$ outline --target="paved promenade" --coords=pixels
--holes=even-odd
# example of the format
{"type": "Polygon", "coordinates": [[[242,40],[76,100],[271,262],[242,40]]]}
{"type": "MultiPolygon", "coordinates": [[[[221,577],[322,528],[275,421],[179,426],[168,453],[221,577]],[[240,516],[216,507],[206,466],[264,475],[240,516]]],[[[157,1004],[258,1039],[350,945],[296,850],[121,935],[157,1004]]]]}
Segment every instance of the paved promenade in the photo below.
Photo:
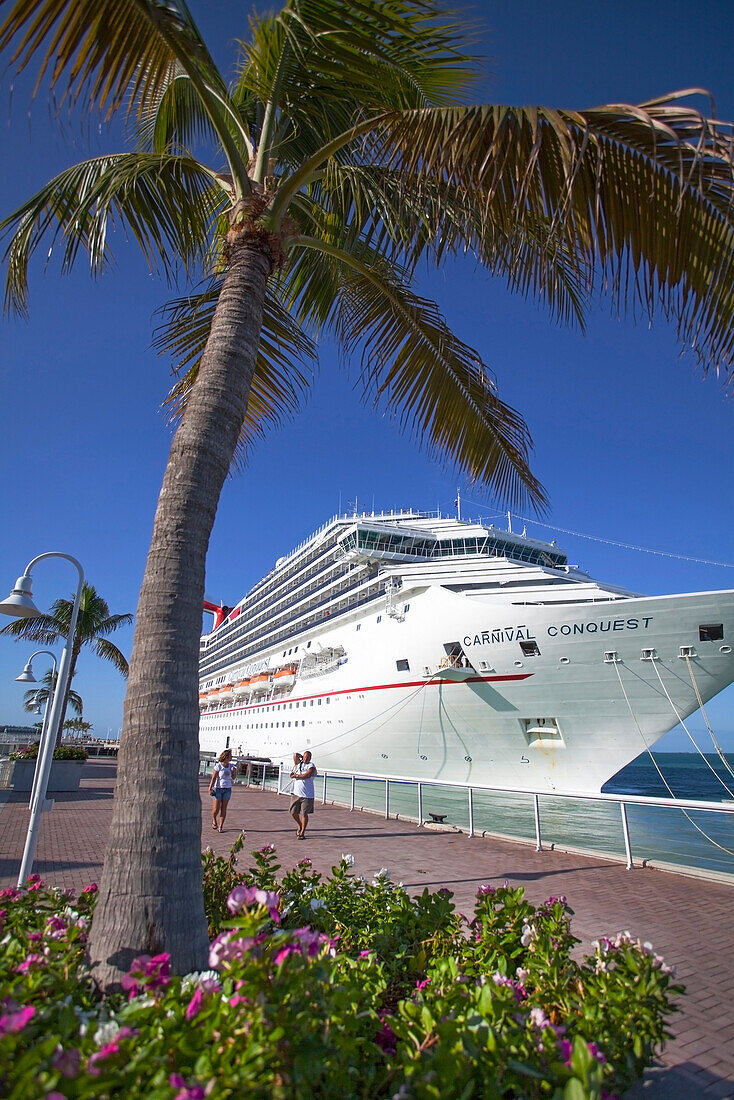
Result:
{"type": "MultiPolygon", "coordinates": [[[[206,779],[202,779],[204,843],[226,853],[240,830],[247,832],[246,852],[274,843],[284,869],[306,856],[324,873],[346,852],[355,856],[355,872],[371,877],[383,865],[409,890],[449,888],[460,911],[469,913],[479,884],[509,882],[524,887],[529,898],[536,903],[551,895],[565,894],[575,912],[573,927],[585,950],[593,939],[625,929],[653,945],[675,969],[688,990],[673,1021],[674,1035],[656,1067],[627,1095],[632,1100],[684,1100],[701,1097],[734,1098],[734,886],[647,869],[626,870],[622,864],[556,851],[536,853],[531,846],[446,831],[318,803],[305,842],[296,841],[285,798],[257,788],[235,787],[224,834],[211,832],[206,779]]],[[[111,816],[116,763],[104,760],[88,763],[79,793],[58,795],[52,813],[44,815],[34,870],[50,883],[76,890],[99,878],[106,834],[111,816]]],[[[27,804],[17,795],[0,792],[0,886],[15,885],[28,822],[27,804]]]]}

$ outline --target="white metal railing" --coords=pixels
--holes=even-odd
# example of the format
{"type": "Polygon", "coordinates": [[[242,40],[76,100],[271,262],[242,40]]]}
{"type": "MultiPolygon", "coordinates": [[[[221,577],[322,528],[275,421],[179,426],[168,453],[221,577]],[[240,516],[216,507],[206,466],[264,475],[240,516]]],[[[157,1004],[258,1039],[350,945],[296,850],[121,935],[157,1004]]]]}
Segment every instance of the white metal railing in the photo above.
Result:
{"type": "MultiPolygon", "coordinates": [[[[418,823],[420,827],[429,822],[423,811],[423,787],[443,787],[453,790],[465,789],[467,793],[469,822],[468,837],[474,836],[474,791],[530,796],[533,803],[536,851],[543,851],[540,806],[540,798],[573,800],[616,804],[620,807],[621,822],[627,868],[632,869],[634,865],[627,813],[628,806],[701,811],[734,815],[734,802],[724,803],[652,796],[539,789],[524,787],[506,787],[490,785],[473,785],[468,787],[447,781],[433,779],[429,781],[413,777],[380,775],[372,773],[358,773],[335,769],[321,771],[321,802],[325,805],[327,798],[327,786],[329,778],[350,780],[350,811],[355,811],[355,789],[357,780],[381,781],[385,784],[384,813],[386,819],[390,813],[390,783],[417,787],[418,823]]],[[[277,794],[285,793],[290,777],[282,762],[278,767],[277,794]]],[[[266,769],[276,765],[262,764],[262,788],[265,788],[266,769]]],[[[437,818],[442,815],[429,815],[437,818]]]]}

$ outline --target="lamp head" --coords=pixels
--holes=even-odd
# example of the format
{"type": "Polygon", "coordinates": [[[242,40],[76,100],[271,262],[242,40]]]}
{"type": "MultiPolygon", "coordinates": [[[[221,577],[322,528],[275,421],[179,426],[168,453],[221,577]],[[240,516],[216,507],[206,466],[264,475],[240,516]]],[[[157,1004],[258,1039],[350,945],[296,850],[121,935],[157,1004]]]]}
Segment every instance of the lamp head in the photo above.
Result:
{"type": "Polygon", "coordinates": [[[19,618],[34,617],[42,614],[32,601],[32,576],[24,575],[17,579],[15,587],[6,599],[0,605],[0,613],[19,618]]]}
{"type": "Polygon", "coordinates": [[[32,662],[30,659],[25,666],[22,673],[14,679],[19,682],[28,682],[33,683],[37,682],[36,678],[33,673],[32,662]]]}

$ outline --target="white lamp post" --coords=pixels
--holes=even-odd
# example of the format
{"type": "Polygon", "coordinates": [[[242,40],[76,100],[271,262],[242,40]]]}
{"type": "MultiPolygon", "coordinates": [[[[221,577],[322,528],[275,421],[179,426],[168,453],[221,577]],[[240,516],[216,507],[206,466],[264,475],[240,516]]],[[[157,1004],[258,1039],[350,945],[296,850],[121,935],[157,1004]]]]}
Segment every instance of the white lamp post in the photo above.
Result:
{"type": "MultiPolygon", "coordinates": [[[[34,772],[34,776],[30,798],[30,805],[32,805],[39,778],[40,764],[48,734],[48,719],[50,711],[50,703],[54,695],[57,664],[55,655],[50,651],[40,650],[33,653],[27,662],[21,674],[15,680],[19,682],[30,683],[37,683],[32,666],[32,662],[37,656],[44,655],[50,656],[53,662],[51,685],[47,695],[43,712],[42,725],[38,756],[34,772]]],[[[40,704],[37,709],[37,713],[41,713],[40,704]]]]}
{"type": "Polygon", "coordinates": [[[57,681],[48,722],[46,741],[39,753],[34,791],[30,807],[30,819],[18,882],[19,888],[23,885],[31,871],[36,848],[41,815],[44,804],[54,749],[60,726],[68,682],[78,614],[84,581],[84,574],[80,563],[72,556],[58,552],[47,552],[31,560],[6,600],[0,604],[0,612],[16,617],[34,617],[41,614],[32,600],[32,569],[40,561],[53,557],[59,557],[72,563],[77,569],[79,578],[66,641],[60,660],[57,681]]]}

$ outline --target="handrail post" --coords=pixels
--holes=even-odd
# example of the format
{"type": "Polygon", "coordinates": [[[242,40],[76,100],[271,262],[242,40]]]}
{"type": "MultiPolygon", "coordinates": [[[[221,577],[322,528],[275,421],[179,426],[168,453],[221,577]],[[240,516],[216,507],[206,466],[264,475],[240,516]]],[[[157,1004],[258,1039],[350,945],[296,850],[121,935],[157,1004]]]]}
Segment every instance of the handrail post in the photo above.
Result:
{"type": "Polygon", "coordinates": [[[539,797],[537,793],[533,795],[534,803],[534,815],[536,839],[536,848],[535,850],[539,852],[543,850],[542,843],[539,803],[539,797]]]}
{"type": "Polygon", "coordinates": [[[474,836],[474,809],[473,788],[469,786],[468,791],[469,824],[469,830],[468,835],[470,838],[474,836]]]}
{"type": "Polygon", "coordinates": [[[277,789],[277,794],[280,795],[281,793],[281,785],[282,771],[283,765],[281,760],[278,766],[277,789]]]}
{"type": "Polygon", "coordinates": [[[356,776],[353,774],[351,777],[351,789],[350,808],[350,812],[354,812],[355,808],[355,792],[356,776]]]}
{"type": "Polygon", "coordinates": [[[418,823],[420,828],[424,823],[423,807],[422,788],[422,783],[418,780],[418,815],[419,819],[418,823]]]}
{"type": "Polygon", "coordinates": [[[322,805],[326,805],[327,780],[327,773],[328,772],[324,771],[323,776],[322,801],[322,805]]]}
{"type": "Polygon", "coordinates": [[[627,815],[626,806],[625,802],[620,802],[620,807],[622,820],[622,824],[627,860],[626,869],[634,869],[627,815]]]}
{"type": "Polygon", "coordinates": [[[389,817],[389,784],[390,782],[388,778],[386,778],[385,783],[385,818],[388,819],[389,817]]]}

